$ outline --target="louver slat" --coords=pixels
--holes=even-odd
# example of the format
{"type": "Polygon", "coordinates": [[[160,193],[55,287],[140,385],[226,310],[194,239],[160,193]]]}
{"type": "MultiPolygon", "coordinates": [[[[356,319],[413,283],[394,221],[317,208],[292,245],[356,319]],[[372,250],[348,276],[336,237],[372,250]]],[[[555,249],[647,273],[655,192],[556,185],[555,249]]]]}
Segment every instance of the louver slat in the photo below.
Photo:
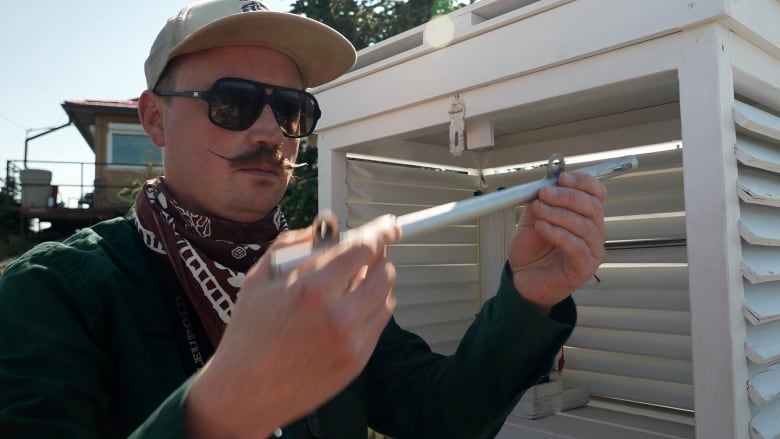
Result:
{"type": "MultiPolygon", "coordinates": [[[[453,352],[479,308],[478,224],[475,220],[470,223],[445,227],[420,237],[413,242],[391,247],[388,253],[396,265],[397,278],[394,292],[399,300],[394,317],[399,325],[414,331],[426,340],[434,351],[446,354],[453,352]]],[[[402,166],[396,164],[347,160],[348,209],[347,226],[352,228],[380,215],[389,213],[399,215],[446,202],[460,200],[472,196],[477,183],[476,177],[462,173],[402,166]]]]}
{"type": "Polygon", "coordinates": [[[751,324],[757,325],[780,319],[780,293],[780,283],[773,282],[758,284],[752,284],[744,282],[745,297],[744,306],[745,316],[751,324]]]}
{"type": "Polygon", "coordinates": [[[780,424],[776,421],[780,415],[780,367],[776,362],[780,357],[780,222],[780,175],[780,118],[756,107],[736,101],[733,114],[738,133],[735,154],[739,163],[737,188],[739,196],[743,201],[740,205],[739,232],[743,239],[741,269],[744,279],[744,293],[743,312],[749,324],[746,329],[745,349],[751,376],[748,381],[748,392],[751,402],[757,406],[750,424],[750,438],[776,438],[780,436],[780,424]]]}
{"type": "Polygon", "coordinates": [[[605,395],[615,398],[631,401],[640,401],[646,403],[675,407],[685,409],[693,409],[693,386],[689,384],[675,383],[666,381],[652,380],[627,376],[587,372],[576,370],[566,370],[562,379],[568,384],[587,386],[594,395],[605,395]]]}
{"type": "Polygon", "coordinates": [[[780,149],[766,141],[756,139],[741,135],[737,135],[737,145],[735,149],[737,160],[747,166],[777,173],[780,173],[780,149]]]}
{"type": "Polygon", "coordinates": [[[751,439],[767,439],[780,437],[780,422],[776,422],[780,417],[780,400],[776,400],[771,403],[763,406],[759,412],[752,418],[750,425],[750,433],[751,439]]]}
{"type": "Polygon", "coordinates": [[[685,220],[679,152],[673,154],[663,153],[665,158],[674,158],[653,169],[626,176],[614,190],[609,189],[608,207],[616,196],[612,212],[625,215],[607,218],[608,244],[607,262],[599,268],[596,279],[590,281],[574,294],[578,309],[578,324],[565,347],[566,368],[560,377],[569,385],[585,385],[595,395],[612,399],[632,401],[681,409],[693,408],[692,363],[687,261],[685,239],[685,220]]]}
{"type": "Polygon", "coordinates": [[[757,374],[748,381],[748,389],[751,400],[758,405],[763,405],[780,397],[780,364],[775,364],[757,374]]]}
{"type": "Polygon", "coordinates": [[[755,135],[766,137],[780,141],[780,117],[774,115],[747,104],[736,100],[733,113],[734,120],[737,126],[755,135]]]}
{"type": "Polygon", "coordinates": [[[780,246],[780,227],[777,226],[780,220],[779,213],[776,208],[758,205],[743,204],[740,209],[740,218],[739,222],[740,234],[745,241],[753,245],[774,246],[780,246]]]}
{"type": "Polygon", "coordinates": [[[740,167],[738,176],[737,187],[739,196],[743,201],[747,203],[764,205],[774,207],[780,207],[780,180],[776,174],[753,168],[740,167]]]}
{"type": "Polygon", "coordinates": [[[748,330],[746,338],[746,353],[749,360],[758,364],[766,364],[776,360],[780,359],[780,337],[777,336],[780,334],[780,321],[774,321],[758,326],[753,327],[748,330]]]}
{"type": "Polygon", "coordinates": [[[741,269],[744,277],[752,283],[760,283],[780,280],[780,252],[776,247],[762,246],[756,246],[743,243],[742,250],[742,260],[741,269]]]}

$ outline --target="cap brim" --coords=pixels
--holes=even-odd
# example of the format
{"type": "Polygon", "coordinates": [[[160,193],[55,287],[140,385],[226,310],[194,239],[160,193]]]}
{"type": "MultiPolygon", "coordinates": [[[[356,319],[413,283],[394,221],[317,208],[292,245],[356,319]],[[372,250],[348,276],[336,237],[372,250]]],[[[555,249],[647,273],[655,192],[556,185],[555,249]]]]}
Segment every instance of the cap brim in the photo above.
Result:
{"type": "Polygon", "coordinates": [[[265,11],[232,15],[208,24],[189,35],[171,50],[169,58],[211,48],[243,45],[269,47],[287,55],[300,67],[305,86],[310,87],[318,86],[337,78],[351,69],[356,59],[356,52],[351,43],[338,32],[317,21],[290,13],[265,11]]]}

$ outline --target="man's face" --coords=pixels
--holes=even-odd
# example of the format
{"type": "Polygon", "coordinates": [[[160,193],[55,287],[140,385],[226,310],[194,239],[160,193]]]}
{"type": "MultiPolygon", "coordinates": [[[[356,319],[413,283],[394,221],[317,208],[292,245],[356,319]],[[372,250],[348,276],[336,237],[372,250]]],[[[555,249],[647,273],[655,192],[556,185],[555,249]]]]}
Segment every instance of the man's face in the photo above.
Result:
{"type": "MultiPolygon", "coordinates": [[[[265,157],[281,156],[294,165],[297,156],[298,140],[284,137],[270,107],[266,105],[258,119],[245,131],[233,131],[218,127],[209,121],[206,100],[175,97],[161,98],[159,102],[162,116],[161,123],[164,141],[163,149],[166,183],[177,199],[184,207],[199,213],[240,222],[253,222],[265,217],[284,195],[292,171],[267,160],[250,160],[237,164],[227,159],[251,155],[259,149],[266,152],[265,157]]],[[[217,48],[186,55],[178,61],[174,70],[172,83],[175,90],[208,90],[217,79],[225,77],[240,78],[267,84],[302,89],[301,79],[296,65],[285,55],[268,48],[241,46],[217,48]]]]}

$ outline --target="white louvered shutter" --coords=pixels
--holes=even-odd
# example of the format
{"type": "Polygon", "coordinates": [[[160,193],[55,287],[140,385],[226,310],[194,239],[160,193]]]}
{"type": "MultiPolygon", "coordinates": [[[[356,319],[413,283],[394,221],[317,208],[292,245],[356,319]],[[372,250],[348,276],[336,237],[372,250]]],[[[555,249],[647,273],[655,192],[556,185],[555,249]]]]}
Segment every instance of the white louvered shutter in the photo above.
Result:
{"type": "MultiPolygon", "coordinates": [[[[390,248],[389,255],[396,265],[397,279],[393,292],[398,302],[395,317],[399,325],[418,334],[429,343],[433,351],[445,354],[452,354],[480,307],[478,253],[478,226],[475,220],[469,223],[449,226],[390,248]]],[[[478,186],[478,177],[461,173],[350,159],[347,166],[348,210],[347,228],[353,228],[383,214],[402,215],[436,205],[471,197],[478,186]]]]}
{"type": "MultiPolygon", "coordinates": [[[[566,384],[587,386],[593,396],[648,405],[693,411],[694,391],[693,387],[688,280],[685,240],[685,208],[684,204],[681,154],[679,150],[639,155],[639,171],[604,181],[608,191],[606,207],[607,259],[597,272],[597,276],[574,294],[579,316],[577,326],[564,349],[566,363],[562,378],[566,384]]],[[[489,186],[514,184],[540,177],[538,173],[529,177],[505,176],[488,179],[489,186]]]]}
{"type": "Polygon", "coordinates": [[[597,272],[597,277],[575,293],[579,314],[578,325],[565,347],[566,365],[563,375],[564,382],[588,386],[593,395],[693,411],[694,401],[691,349],[690,318],[681,155],[679,150],[642,158],[639,172],[607,183],[609,194],[607,205],[607,259],[597,272]]]}
{"type": "Polygon", "coordinates": [[[780,357],[780,118],[754,105],[735,101],[734,115],[737,131],[736,157],[739,163],[737,189],[741,201],[739,226],[742,239],[742,261],[741,268],[744,279],[744,313],[748,322],[745,345],[749,369],[748,393],[752,404],[751,437],[766,439],[780,436],[780,423],[776,421],[780,416],[780,357]]]}

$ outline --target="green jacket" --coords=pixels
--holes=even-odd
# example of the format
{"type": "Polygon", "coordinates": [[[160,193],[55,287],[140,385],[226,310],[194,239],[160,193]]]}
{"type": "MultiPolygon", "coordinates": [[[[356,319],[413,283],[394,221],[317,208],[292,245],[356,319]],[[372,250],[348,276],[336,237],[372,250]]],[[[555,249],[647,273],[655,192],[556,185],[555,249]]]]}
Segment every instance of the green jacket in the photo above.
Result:
{"type": "MultiPolygon", "coordinates": [[[[175,320],[162,298],[168,270],[141,241],[131,220],[120,217],[81,231],[62,243],[43,243],[14,262],[0,278],[0,437],[69,438],[159,437],[186,438],[183,403],[191,381],[180,352],[175,320]]],[[[367,425],[394,438],[481,438],[494,436],[524,390],[546,375],[558,350],[572,331],[576,315],[571,298],[554,308],[549,317],[537,312],[515,292],[505,268],[499,293],[484,305],[453,357],[433,354],[423,340],[390,321],[366,369],[346,389],[318,410],[323,436],[332,439],[366,438],[367,425]]],[[[311,438],[305,419],[283,427],[284,438],[311,438]]]]}

